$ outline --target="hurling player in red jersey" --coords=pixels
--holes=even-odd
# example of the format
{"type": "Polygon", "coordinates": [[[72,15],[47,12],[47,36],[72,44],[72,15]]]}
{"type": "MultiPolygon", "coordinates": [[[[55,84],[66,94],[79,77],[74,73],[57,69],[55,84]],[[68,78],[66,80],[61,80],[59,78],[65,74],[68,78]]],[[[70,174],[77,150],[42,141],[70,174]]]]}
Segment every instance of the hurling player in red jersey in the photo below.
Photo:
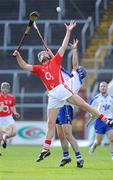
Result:
{"type": "Polygon", "coordinates": [[[19,113],[17,113],[15,105],[16,105],[16,103],[14,98],[10,93],[9,95],[10,88],[10,84],[8,82],[4,82],[1,84],[0,101],[0,140],[2,143],[3,148],[6,148],[7,144],[7,139],[11,137],[14,137],[16,135],[16,131],[15,122],[12,116],[14,115],[17,119],[18,118],[20,117],[19,113]]]}
{"type": "Polygon", "coordinates": [[[90,113],[94,116],[99,118],[110,126],[112,126],[113,125],[113,121],[109,121],[105,116],[89,105],[77,94],[73,92],[72,91],[64,82],[63,78],[61,74],[61,63],[65,52],[68,45],[69,40],[72,29],[75,27],[76,23],[72,20],[69,25],[65,24],[66,28],[66,34],[64,38],[63,42],[61,46],[57,52],[54,57],[51,57],[48,51],[42,51],[38,54],[38,58],[41,65],[31,65],[26,63],[20,54],[16,49],[13,54],[16,58],[21,68],[30,72],[31,72],[40,78],[48,91],[48,97],[49,95],[48,104],[48,114],[47,112],[48,126],[47,131],[43,148],[39,157],[38,161],[42,160],[49,155],[50,155],[50,150],[51,141],[54,136],[55,132],[55,126],[56,120],[59,110],[60,107],[64,106],[66,100],[70,103],[71,103],[78,106],[84,110],[89,112],[90,113]]]}

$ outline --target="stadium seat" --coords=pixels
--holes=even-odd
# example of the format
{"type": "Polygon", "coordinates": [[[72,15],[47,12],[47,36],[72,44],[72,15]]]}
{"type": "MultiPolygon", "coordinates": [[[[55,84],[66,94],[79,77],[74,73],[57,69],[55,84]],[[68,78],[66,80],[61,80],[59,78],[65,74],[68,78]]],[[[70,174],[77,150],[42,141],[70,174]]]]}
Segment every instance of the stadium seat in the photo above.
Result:
{"type": "Polygon", "coordinates": [[[20,90],[18,91],[21,91],[21,88],[24,88],[26,93],[32,93],[30,92],[35,93],[41,93],[39,92],[44,93],[45,91],[44,86],[43,85],[39,79],[40,78],[38,78],[34,75],[29,73],[28,75],[26,74],[20,74],[18,75],[19,83],[20,90]]]}
{"type": "Polygon", "coordinates": [[[65,1],[65,5],[66,9],[65,16],[66,19],[87,19],[89,16],[94,17],[95,15],[95,2],[97,1],[93,0],[84,0],[86,1],[81,0],[78,0],[74,1],[65,1]]]}
{"type": "MultiPolygon", "coordinates": [[[[20,24],[16,23],[18,24],[10,24],[11,40],[9,45],[17,46],[18,45],[20,40],[22,37],[23,33],[24,33],[26,28],[26,24],[20,24]],[[15,35],[16,33],[16,37],[15,35]],[[18,33],[18,37],[17,35],[18,33]]],[[[39,37],[34,29],[35,28],[31,28],[31,30],[26,39],[24,43],[24,45],[30,46],[31,45],[41,45],[41,43],[39,37]]],[[[43,36],[44,33],[44,24],[40,24],[39,22],[38,27],[41,32],[43,36]]]]}
{"type": "Polygon", "coordinates": [[[17,20],[19,15],[19,0],[12,0],[8,1],[8,4],[6,1],[2,0],[0,0],[0,20],[17,20]]]}
{"type": "Polygon", "coordinates": [[[54,2],[53,4],[53,0],[49,0],[49,4],[47,0],[42,0],[44,1],[40,0],[36,1],[38,0],[27,0],[25,1],[26,5],[26,12],[25,19],[27,19],[29,15],[29,13],[35,10],[37,10],[39,12],[40,16],[40,20],[45,19],[43,20],[52,19],[57,19],[57,15],[56,8],[58,5],[58,0],[54,0],[54,2]]]}

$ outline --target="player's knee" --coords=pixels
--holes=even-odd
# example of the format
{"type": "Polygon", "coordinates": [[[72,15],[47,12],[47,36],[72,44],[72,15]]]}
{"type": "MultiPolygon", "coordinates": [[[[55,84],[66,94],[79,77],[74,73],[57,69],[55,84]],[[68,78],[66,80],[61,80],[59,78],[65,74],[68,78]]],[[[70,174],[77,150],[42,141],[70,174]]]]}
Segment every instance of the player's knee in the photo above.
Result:
{"type": "Polygon", "coordinates": [[[67,140],[70,141],[71,137],[71,134],[67,131],[66,130],[65,135],[67,140]]]}
{"type": "Polygon", "coordinates": [[[58,133],[58,136],[60,140],[64,140],[64,138],[65,138],[63,133],[58,133]]]}
{"type": "Polygon", "coordinates": [[[54,121],[49,120],[48,123],[48,128],[50,129],[55,127],[55,125],[54,121]]]}

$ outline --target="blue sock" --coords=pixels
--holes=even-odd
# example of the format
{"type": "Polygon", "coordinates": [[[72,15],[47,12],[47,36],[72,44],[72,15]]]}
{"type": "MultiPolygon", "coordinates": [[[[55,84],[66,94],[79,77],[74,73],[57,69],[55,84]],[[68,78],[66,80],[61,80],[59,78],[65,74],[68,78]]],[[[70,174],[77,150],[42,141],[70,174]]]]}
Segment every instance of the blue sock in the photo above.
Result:
{"type": "Polygon", "coordinates": [[[69,152],[63,152],[63,158],[69,158],[69,152]]]}
{"type": "Polygon", "coordinates": [[[80,152],[75,152],[75,157],[76,155],[77,160],[82,159],[82,157],[80,152]]]}

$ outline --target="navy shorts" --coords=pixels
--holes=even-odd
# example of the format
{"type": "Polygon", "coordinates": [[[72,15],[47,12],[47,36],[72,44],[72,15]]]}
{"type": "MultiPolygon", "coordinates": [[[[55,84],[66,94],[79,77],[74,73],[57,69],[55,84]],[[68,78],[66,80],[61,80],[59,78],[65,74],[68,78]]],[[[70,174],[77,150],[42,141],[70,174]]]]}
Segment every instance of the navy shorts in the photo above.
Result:
{"type": "MultiPolygon", "coordinates": [[[[98,119],[97,119],[94,124],[95,132],[98,134],[102,134],[102,135],[106,133],[108,131],[113,130],[113,127],[110,127],[102,121],[98,119]]],[[[110,119],[109,118],[109,120],[110,120],[110,119]]],[[[111,120],[112,120],[112,119],[111,118],[111,120]]]]}
{"type": "Polygon", "coordinates": [[[58,116],[56,120],[56,124],[60,125],[65,124],[72,124],[73,116],[73,109],[71,105],[65,105],[61,108],[60,108],[58,116]]]}

